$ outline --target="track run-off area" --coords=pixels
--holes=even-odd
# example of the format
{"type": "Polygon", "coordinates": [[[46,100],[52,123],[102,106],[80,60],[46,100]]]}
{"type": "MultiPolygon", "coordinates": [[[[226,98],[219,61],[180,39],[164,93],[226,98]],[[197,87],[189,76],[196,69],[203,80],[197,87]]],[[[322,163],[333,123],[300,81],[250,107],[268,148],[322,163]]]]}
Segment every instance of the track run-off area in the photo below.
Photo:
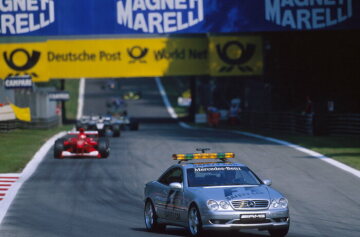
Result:
{"type": "MultiPolygon", "coordinates": [[[[288,236],[303,236],[307,237],[322,236],[360,236],[360,179],[356,176],[297,150],[265,140],[222,131],[183,128],[171,118],[165,107],[154,79],[122,79],[119,83],[122,89],[136,89],[142,91],[142,99],[128,102],[128,111],[130,116],[140,118],[140,131],[124,131],[120,138],[110,138],[111,149],[109,159],[70,159],[58,160],[53,158],[53,149],[49,151],[34,173],[21,187],[0,226],[0,237],[49,237],[148,236],[186,236],[187,232],[183,228],[170,227],[163,233],[151,233],[146,231],[143,219],[143,198],[144,184],[159,177],[162,172],[175,162],[171,158],[172,153],[184,153],[195,152],[196,147],[208,147],[215,152],[236,152],[236,162],[245,163],[263,179],[268,178],[272,179],[274,187],[281,192],[289,199],[291,224],[288,236]]],[[[116,90],[102,90],[103,80],[86,80],[83,114],[106,114],[106,100],[120,93],[116,90]]],[[[237,236],[268,236],[268,232],[250,231],[242,231],[237,236]]]]}

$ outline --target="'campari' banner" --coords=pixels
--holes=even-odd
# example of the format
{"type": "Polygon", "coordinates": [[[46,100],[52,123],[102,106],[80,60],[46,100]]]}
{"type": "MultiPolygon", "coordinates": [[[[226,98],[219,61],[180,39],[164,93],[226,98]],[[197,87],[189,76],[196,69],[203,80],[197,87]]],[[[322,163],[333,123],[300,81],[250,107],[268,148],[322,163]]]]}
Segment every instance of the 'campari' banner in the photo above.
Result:
{"type": "Polygon", "coordinates": [[[92,35],[131,34],[212,33],[282,31],[309,30],[317,30],[360,29],[360,0],[354,0],[0,0],[0,35],[7,36],[38,35],[42,36],[55,35],[92,35]]]}

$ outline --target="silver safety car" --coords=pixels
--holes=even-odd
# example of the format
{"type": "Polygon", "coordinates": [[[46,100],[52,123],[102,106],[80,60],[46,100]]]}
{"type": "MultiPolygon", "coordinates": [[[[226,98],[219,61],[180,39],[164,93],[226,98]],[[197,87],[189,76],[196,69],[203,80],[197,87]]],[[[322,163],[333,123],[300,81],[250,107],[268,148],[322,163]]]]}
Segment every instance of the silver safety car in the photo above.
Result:
{"type": "Polygon", "coordinates": [[[262,180],[244,164],[228,162],[228,158],[233,158],[235,153],[195,153],[191,154],[173,154],[174,159],[179,160],[178,164],[172,166],[163,173],[158,180],[152,181],[146,184],[145,191],[144,219],[147,230],[152,231],[160,231],[165,229],[166,225],[173,225],[186,227],[192,236],[199,236],[207,230],[231,230],[252,229],[267,230],[271,236],[285,236],[288,232],[290,224],[288,201],[281,193],[270,187],[272,180],[262,180]],[[200,159],[221,159],[218,161],[196,163],[200,159]]]}

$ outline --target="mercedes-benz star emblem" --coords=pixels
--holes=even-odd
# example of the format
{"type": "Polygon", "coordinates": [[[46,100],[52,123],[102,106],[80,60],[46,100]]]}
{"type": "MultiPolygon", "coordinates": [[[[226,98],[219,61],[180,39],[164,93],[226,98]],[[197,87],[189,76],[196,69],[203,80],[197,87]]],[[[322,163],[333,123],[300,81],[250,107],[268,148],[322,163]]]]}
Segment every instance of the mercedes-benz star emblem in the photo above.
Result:
{"type": "Polygon", "coordinates": [[[247,206],[251,208],[254,207],[255,207],[255,202],[253,201],[248,201],[247,206]]]}

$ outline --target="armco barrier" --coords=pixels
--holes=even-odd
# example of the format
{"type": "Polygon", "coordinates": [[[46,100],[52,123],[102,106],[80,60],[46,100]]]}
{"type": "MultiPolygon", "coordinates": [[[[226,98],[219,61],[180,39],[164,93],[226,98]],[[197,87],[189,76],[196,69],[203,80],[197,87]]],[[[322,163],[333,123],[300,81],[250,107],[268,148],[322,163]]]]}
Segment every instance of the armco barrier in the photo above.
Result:
{"type": "Polygon", "coordinates": [[[18,124],[16,120],[11,120],[9,121],[0,121],[0,133],[3,132],[7,132],[14,129],[18,128],[18,124]]]}
{"type": "Polygon", "coordinates": [[[348,134],[353,135],[360,135],[360,114],[331,114],[327,116],[327,129],[329,134],[334,135],[348,134]]]}
{"type": "Polygon", "coordinates": [[[313,135],[313,115],[306,115],[295,113],[288,113],[280,112],[282,113],[259,112],[242,112],[240,116],[240,126],[244,128],[255,128],[259,129],[279,131],[291,133],[297,133],[302,134],[313,135]]]}
{"type": "Polygon", "coordinates": [[[288,113],[281,112],[277,113],[271,112],[266,113],[264,112],[242,112],[240,116],[240,126],[244,128],[252,128],[300,134],[315,135],[360,135],[360,114],[334,114],[330,113],[324,114],[310,114],[288,113]]]}
{"type": "Polygon", "coordinates": [[[34,119],[30,122],[18,122],[20,128],[27,128],[44,129],[48,129],[56,126],[59,125],[60,119],[60,117],[56,116],[51,117],[46,119],[34,119]]]}

